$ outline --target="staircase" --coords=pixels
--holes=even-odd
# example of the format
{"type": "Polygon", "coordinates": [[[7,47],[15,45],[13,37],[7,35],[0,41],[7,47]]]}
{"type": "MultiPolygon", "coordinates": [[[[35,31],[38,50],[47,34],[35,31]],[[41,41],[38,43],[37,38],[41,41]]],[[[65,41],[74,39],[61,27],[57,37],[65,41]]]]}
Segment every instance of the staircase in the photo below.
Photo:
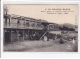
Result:
{"type": "Polygon", "coordinates": [[[43,35],[44,37],[45,35],[48,31],[46,31],[40,38],[39,40],[42,39],[43,35]]]}

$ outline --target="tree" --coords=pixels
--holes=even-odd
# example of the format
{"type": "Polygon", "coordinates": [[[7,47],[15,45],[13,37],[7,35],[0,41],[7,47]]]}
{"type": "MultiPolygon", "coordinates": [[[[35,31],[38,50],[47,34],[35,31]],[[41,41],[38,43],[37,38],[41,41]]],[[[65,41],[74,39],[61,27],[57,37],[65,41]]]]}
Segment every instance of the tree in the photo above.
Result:
{"type": "Polygon", "coordinates": [[[4,6],[4,15],[7,15],[8,11],[7,6],[4,6]]]}

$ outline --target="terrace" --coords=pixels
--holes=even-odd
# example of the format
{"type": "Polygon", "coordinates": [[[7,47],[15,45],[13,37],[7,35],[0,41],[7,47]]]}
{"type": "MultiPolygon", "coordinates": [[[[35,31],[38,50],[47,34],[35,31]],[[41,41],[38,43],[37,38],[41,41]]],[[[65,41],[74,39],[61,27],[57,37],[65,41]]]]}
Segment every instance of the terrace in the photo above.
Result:
{"type": "Polygon", "coordinates": [[[11,15],[9,20],[9,17],[8,19],[4,18],[4,28],[8,28],[17,29],[35,29],[42,30],[43,28],[43,26],[42,25],[38,25],[39,21],[37,23],[37,20],[32,18],[20,16],[18,15],[11,15]],[[5,21],[6,20],[8,21],[5,21]]]}
{"type": "Polygon", "coordinates": [[[42,30],[43,28],[43,26],[33,26],[35,25],[29,26],[25,24],[21,24],[13,23],[4,23],[4,28],[8,28],[17,29],[38,29],[42,30]]]}

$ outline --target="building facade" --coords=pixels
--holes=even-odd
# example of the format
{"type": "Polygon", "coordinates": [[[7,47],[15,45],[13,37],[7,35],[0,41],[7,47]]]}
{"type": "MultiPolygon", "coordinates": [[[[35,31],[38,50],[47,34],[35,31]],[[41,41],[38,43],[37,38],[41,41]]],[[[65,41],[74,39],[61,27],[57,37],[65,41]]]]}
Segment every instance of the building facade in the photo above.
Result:
{"type": "Polygon", "coordinates": [[[6,12],[8,11],[7,8],[4,8],[4,42],[7,42],[5,43],[10,42],[18,41],[31,40],[37,40],[42,39],[40,38],[48,32],[46,31],[52,30],[59,27],[57,26],[59,25],[52,23],[50,23],[44,20],[31,18],[30,17],[26,17],[13,14],[10,15],[6,12]],[[44,25],[42,24],[43,22],[44,24],[44,25]],[[46,23],[48,25],[45,25],[46,23]]]}

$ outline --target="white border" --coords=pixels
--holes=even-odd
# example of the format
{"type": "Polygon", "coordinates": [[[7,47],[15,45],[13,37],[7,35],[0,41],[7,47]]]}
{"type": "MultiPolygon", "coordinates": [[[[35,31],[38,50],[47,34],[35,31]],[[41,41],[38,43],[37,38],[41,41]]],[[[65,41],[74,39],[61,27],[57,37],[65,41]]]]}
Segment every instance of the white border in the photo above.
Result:
{"type": "MultiPolygon", "coordinates": [[[[1,40],[0,40],[0,57],[1,57],[1,40]]],[[[1,0],[0,0],[0,9],[1,9],[1,0]]],[[[0,19],[1,19],[1,10],[0,10],[0,19]]],[[[1,28],[1,24],[0,24],[0,28],[1,28]]],[[[1,20],[0,20],[0,23],[1,23],[1,20]]],[[[0,35],[1,35],[1,32],[0,32],[0,35]]],[[[1,31],[1,29],[0,30],[1,31]]],[[[0,37],[1,38],[1,36],[0,37]]]]}
{"type": "MultiPolygon", "coordinates": [[[[80,54],[80,51],[78,53],[69,52],[68,54],[67,52],[3,52],[3,20],[2,20],[3,19],[3,1],[1,1],[1,56],[2,58],[11,58],[12,57],[12,58],[15,58],[16,57],[16,58],[26,58],[27,57],[27,58],[45,58],[46,57],[46,58],[60,58],[62,57],[65,58],[65,57],[68,58],[69,56],[70,58],[76,58],[80,56],[79,54],[80,54]]],[[[60,1],[54,1],[53,3],[52,1],[35,1],[33,2],[33,1],[20,1],[20,0],[18,0],[16,1],[14,0],[14,1],[11,1],[11,0],[10,1],[4,1],[4,4],[78,4],[79,5],[79,10],[80,10],[80,2],[77,1],[66,1],[64,2],[64,1],[62,1],[60,2],[60,1]]],[[[79,30],[79,26],[80,24],[78,23],[79,24],[78,26],[78,30],[79,30]]],[[[78,47],[79,47],[80,43],[78,43],[78,47]]],[[[80,17],[79,18],[80,19],[80,17]]],[[[78,34],[80,34],[78,33],[78,34]]],[[[79,13],[80,13],[80,12],[79,13]]],[[[80,16],[80,15],[79,15],[80,16]]],[[[79,20],[78,20],[79,21],[79,20]]],[[[79,36],[79,35],[78,35],[79,36]]],[[[79,39],[79,38],[78,38],[79,39]]],[[[79,48],[80,49],[80,48],[79,48]]]]}

